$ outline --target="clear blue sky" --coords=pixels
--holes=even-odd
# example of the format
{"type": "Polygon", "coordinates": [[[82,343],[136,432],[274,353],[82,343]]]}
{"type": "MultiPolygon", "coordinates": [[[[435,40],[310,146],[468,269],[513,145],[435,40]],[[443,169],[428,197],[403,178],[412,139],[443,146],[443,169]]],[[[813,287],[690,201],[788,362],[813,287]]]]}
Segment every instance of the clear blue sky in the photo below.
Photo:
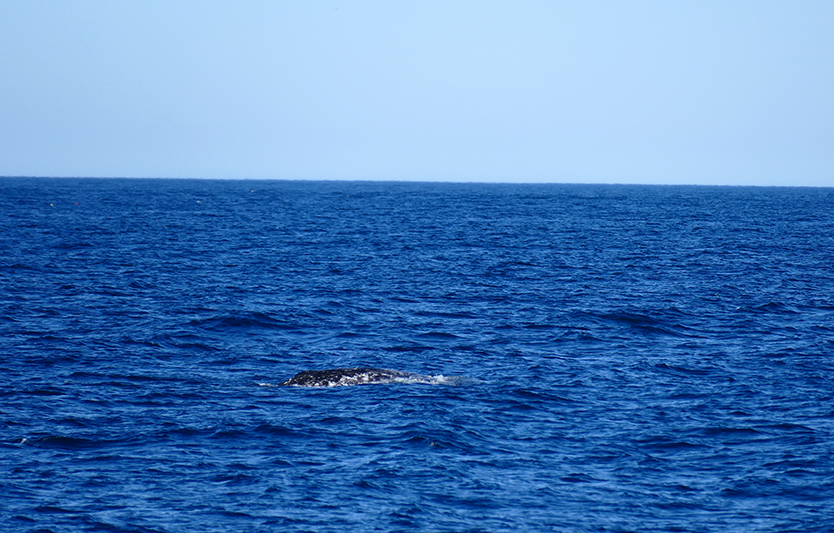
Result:
{"type": "Polygon", "coordinates": [[[80,1],[0,0],[0,175],[564,182],[671,183],[834,186],[834,1],[701,0],[623,1],[343,1],[339,0],[247,1],[80,1]]]}

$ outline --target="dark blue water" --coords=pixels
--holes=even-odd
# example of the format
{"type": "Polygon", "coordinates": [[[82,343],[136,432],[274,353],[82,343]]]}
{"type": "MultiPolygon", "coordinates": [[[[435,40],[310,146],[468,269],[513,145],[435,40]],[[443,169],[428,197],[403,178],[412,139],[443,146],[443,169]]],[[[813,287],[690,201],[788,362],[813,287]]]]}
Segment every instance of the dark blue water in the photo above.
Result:
{"type": "Polygon", "coordinates": [[[0,181],[0,516],[3,531],[247,532],[300,531],[834,531],[834,189],[148,180],[6,179],[0,181]],[[458,379],[451,384],[397,383],[325,388],[273,387],[301,370],[367,365],[458,379]]]}

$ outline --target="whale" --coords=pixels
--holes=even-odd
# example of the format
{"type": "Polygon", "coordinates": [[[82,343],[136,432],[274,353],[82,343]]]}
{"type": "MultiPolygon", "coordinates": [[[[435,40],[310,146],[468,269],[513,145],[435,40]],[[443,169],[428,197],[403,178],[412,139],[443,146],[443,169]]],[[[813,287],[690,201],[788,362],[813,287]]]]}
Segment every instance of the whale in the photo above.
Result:
{"type": "Polygon", "coordinates": [[[278,384],[280,386],[313,387],[330,387],[399,382],[414,383],[438,383],[437,377],[423,375],[389,369],[361,367],[353,368],[340,368],[320,370],[307,370],[298,373],[288,380],[278,384]]]}

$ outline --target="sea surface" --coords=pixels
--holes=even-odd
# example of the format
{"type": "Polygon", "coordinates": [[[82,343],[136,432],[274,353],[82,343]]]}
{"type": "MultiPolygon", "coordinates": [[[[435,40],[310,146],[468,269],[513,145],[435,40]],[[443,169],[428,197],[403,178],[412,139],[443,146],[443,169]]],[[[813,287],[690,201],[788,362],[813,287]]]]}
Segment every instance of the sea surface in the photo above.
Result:
{"type": "Polygon", "coordinates": [[[514,532],[801,532],[834,531],[834,188],[799,188],[2,178],[0,182],[0,526],[4,532],[334,532],[361,531],[514,532]],[[415,373],[432,379],[330,387],[276,386],[300,371],[369,366],[415,373]]]}

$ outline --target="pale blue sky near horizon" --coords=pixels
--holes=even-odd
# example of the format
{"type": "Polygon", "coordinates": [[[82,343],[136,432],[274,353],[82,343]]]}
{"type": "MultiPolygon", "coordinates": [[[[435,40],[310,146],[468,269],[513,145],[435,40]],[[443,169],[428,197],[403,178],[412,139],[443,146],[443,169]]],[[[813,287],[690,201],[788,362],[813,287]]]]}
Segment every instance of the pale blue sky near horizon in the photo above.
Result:
{"type": "Polygon", "coordinates": [[[599,1],[274,1],[0,1],[0,176],[47,176],[311,179],[834,186],[834,2],[828,1],[599,1]]]}

